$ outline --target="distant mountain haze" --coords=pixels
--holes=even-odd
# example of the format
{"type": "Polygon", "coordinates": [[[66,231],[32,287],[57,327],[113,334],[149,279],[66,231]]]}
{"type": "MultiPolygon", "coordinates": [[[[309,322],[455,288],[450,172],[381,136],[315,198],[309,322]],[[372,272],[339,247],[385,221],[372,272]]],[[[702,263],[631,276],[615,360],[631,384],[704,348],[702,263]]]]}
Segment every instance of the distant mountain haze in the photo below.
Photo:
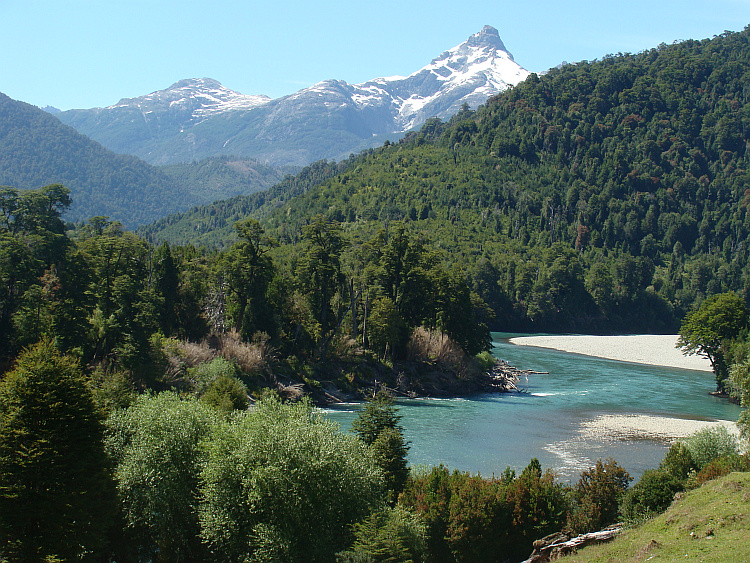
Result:
{"type": "Polygon", "coordinates": [[[398,76],[379,78],[353,85],[341,80],[325,80],[293,94],[276,99],[238,93],[209,78],[181,80],[168,88],[141,97],[124,99],[110,107],[64,111],[56,114],[60,120],[118,153],[133,154],[155,165],[189,162],[212,156],[233,155],[254,158],[265,164],[303,166],[323,158],[339,160],[359,151],[399,138],[405,131],[420,127],[429,117],[450,118],[464,103],[475,109],[492,96],[525,79],[530,73],[516,63],[493,27],[486,26],[461,44],[445,52],[421,69],[407,77],[398,76]]]}

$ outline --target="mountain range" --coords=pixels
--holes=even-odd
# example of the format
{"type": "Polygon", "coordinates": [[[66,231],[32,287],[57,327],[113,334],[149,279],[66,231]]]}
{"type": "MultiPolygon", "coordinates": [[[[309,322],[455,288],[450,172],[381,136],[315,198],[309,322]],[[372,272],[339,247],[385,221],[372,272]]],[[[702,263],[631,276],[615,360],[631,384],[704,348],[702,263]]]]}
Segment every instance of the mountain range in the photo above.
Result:
{"type": "Polygon", "coordinates": [[[492,96],[525,79],[530,73],[516,63],[493,27],[486,26],[461,44],[445,52],[421,69],[407,77],[379,78],[353,85],[341,80],[325,80],[293,94],[276,99],[260,95],[247,95],[236,92],[209,78],[181,80],[168,88],[141,97],[124,99],[106,108],[78,109],[55,113],[60,120],[117,153],[132,154],[152,164],[159,165],[189,162],[219,155],[234,155],[256,159],[264,164],[302,166],[321,159],[341,159],[361,150],[400,138],[405,132],[420,126],[430,117],[449,118],[465,104],[474,109],[492,96]]]}

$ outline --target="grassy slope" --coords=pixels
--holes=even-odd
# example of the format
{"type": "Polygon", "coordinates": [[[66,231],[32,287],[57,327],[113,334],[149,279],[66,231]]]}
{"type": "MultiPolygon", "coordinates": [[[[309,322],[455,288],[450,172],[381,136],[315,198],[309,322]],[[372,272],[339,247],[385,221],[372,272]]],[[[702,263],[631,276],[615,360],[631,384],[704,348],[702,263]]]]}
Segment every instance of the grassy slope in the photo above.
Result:
{"type": "Polygon", "coordinates": [[[562,559],[567,563],[578,563],[646,561],[678,561],[733,562],[750,561],[750,477],[750,473],[733,473],[725,477],[709,482],[699,489],[692,491],[676,502],[663,514],[634,529],[627,531],[611,543],[590,547],[580,551],[577,555],[562,559]]]}

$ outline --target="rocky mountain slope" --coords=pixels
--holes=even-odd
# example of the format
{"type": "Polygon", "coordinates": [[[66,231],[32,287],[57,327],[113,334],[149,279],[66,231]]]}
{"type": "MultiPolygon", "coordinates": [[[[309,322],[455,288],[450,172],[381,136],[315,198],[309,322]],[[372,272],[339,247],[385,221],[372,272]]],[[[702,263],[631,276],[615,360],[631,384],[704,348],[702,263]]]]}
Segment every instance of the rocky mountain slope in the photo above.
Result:
{"type": "Polygon", "coordinates": [[[430,117],[449,118],[465,103],[474,109],[490,97],[525,79],[530,74],[514,61],[494,28],[486,26],[465,42],[445,52],[423,68],[407,77],[378,78],[354,86],[342,80],[326,80],[288,96],[272,100],[265,96],[242,95],[209,78],[183,80],[166,89],[137,98],[125,99],[110,107],[67,111],[56,114],[61,120],[116,152],[136,155],[153,164],[168,164],[230,154],[254,158],[268,164],[301,166],[323,158],[340,159],[362,149],[382,144],[384,140],[398,138],[406,131],[420,126],[430,117]]]}

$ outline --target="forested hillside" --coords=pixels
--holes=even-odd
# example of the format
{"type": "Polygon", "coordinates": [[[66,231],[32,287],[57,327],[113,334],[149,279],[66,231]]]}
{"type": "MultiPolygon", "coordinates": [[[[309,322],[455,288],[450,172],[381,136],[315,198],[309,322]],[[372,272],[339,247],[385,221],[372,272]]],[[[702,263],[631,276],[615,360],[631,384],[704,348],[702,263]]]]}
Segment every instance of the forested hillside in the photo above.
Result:
{"type": "Polygon", "coordinates": [[[57,118],[40,109],[0,94],[0,184],[18,189],[33,189],[50,184],[62,184],[71,190],[73,201],[66,215],[67,220],[85,220],[94,215],[105,215],[120,221],[132,228],[184,208],[187,192],[180,183],[135,157],[115,154],[60,122],[57,118]]]}
{"type": "Polygon", "coordinates": [[[345,230],[367,232],[396,219],[407,221],[436,245],[450,250],[451,259],[467,267],[474,288],[497,312],[496,328],[546,330],[673,330],[685,311],[711,293],[750,288],[748,249],[750,238],[748,146],[750,127],[750,29],[709,39],[662,46],[639,54],[610,56],[598,61],[569,65],[529,79],[495,98],[475,112],[464,110],[446,125],[434,121],[399,144],[386,146],[357,160],[344,173],[296,198],[268,219],[266,227],[282,241],[292,242],[312,214],[321,213],[344,224],[345,230]]]}
{"type": "Polygon", "coordinates": [[[263,164],[255,159],[232,156],[221,156],[185,163],[161,166],[157,168],[184,187],[190,195],[190,203],[208,203],[244,194],[250,194],[267,189],[282,181],[286,175],[300,172],[300,167],[276,167],[263,164]]]}
{"type": "MultiPolygon", "coordinates": [[[[311,188],[344,171],[352,160],[347,160],[339,163],[320,161],[306,167],[296,175],[288,175],[281,182],[262,192],[238,196],[211,204],[197,206],[184,213],[175,213],[138,229],[138,233],[153,242],[166,242],[182,245],[190,244],[209,247],[225,247],[237,238],[233,226],[236,221],[249,216],[257,218],[265,217],[278,207],[311,188]]],[[[178,165],[176,169],[182,169],[182,165],[178,165]]]]}

